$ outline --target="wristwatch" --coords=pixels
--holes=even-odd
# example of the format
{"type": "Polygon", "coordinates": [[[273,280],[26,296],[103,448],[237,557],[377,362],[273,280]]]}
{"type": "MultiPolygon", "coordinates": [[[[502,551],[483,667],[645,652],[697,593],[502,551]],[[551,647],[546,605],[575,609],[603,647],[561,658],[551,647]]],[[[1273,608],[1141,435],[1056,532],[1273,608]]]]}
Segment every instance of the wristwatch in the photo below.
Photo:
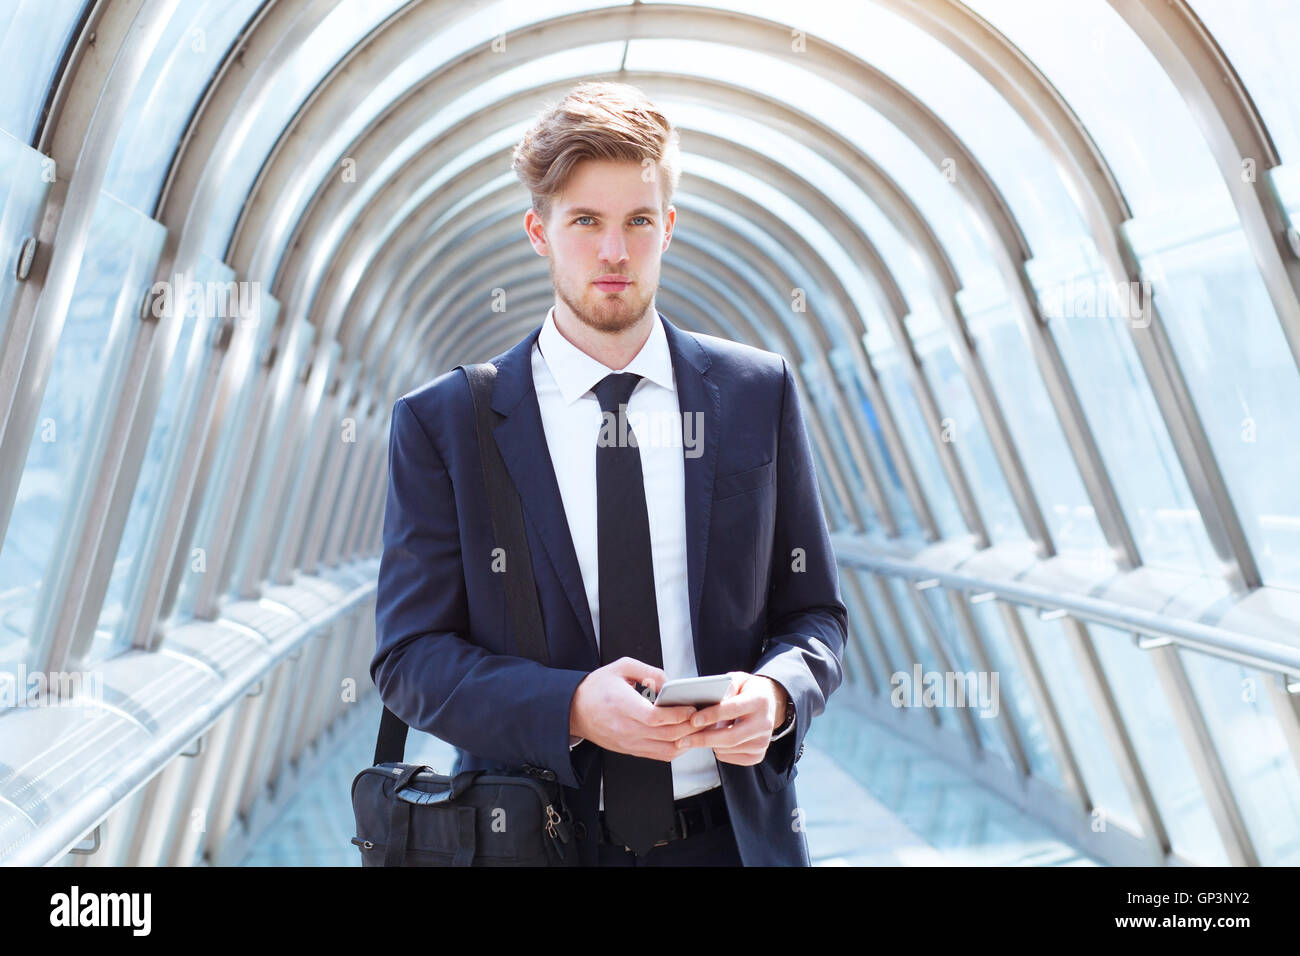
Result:
{"type": "Polygon", "coordinates": [[[793,729],[795,720],[795,706],[792,699],[787,698],[787,703],[785,717],[782,723],[774,731],[770,739],[773,741],[778,739],[788,733],[793,729]]]}

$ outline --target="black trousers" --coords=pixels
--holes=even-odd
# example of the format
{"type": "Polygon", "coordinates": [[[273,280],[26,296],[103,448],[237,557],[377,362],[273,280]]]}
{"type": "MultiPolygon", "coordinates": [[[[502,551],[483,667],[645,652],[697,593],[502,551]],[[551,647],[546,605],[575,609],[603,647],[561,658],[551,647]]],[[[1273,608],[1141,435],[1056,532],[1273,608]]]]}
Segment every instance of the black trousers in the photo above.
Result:
{"type": "Polygon", "coordinates": [[[730,823],[650,849],[643,857],[638,857],[623,846],[601,842],[598,846],[598,866],[743,866],[730,823]]]}

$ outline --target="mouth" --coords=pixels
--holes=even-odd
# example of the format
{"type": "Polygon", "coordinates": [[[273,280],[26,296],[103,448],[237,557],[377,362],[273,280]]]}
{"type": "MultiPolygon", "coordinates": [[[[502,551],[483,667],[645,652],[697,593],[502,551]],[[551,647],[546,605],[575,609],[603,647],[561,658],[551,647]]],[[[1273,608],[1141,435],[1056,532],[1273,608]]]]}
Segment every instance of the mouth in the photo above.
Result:
{"type": "Polygon", "coordinates": [[[606,293],[619,293],[631,285],[630,280],[622,279],[611,279],[605,280],[598,280],[593,283],[599,291],[606,293]]]}

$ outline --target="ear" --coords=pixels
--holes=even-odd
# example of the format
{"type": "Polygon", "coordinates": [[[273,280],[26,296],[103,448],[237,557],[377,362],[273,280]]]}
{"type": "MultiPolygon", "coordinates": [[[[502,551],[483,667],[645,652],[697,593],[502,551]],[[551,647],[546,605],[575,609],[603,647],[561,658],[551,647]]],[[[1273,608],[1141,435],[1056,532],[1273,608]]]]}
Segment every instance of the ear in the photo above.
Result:
{"type": "Polygon", "coordinates": [[[524,217],[524,225],[526,234],[537,253],[543,256],[550,256],[550,250],[545,221],[535,209],[530,207],[524,217]]]}

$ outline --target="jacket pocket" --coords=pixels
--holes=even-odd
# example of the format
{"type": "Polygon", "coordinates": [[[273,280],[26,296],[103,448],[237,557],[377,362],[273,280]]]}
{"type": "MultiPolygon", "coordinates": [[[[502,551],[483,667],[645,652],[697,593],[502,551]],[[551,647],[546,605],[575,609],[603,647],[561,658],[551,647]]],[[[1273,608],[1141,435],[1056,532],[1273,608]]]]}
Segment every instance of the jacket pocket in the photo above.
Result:
{"type": "Polygon", "coordinates": [[[775,477],[775,459],[756,467],[715,478],[713,497],[715,501],[767,486],[773,482],[775,477]]]}

